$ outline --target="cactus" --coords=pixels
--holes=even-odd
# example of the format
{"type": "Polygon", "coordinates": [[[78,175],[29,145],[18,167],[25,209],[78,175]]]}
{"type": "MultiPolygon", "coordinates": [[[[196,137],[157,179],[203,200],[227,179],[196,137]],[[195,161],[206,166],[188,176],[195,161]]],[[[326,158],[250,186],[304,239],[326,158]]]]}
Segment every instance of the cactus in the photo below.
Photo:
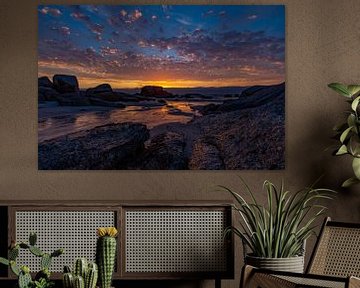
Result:
{"type": "Polygon", "coordinates": [[[42,257],[44,253],[37,247],[35,246],[30,246],[29,249],[30,252],[34,255],[38,257],[42,257]]]}
{"type": "Polygon", "coordinates": [[[29,236],[29,243],[31,246],[35,246],[37,241],[37,237],[36,233],[32,232],[31,232],[29,236]]]}
{"type": "Polygon", "coordinates": [[[96,263],[92,263],[86,264],[88,263],[87,259],[83,258],[78,258],[74,264],[74,273],[71,273],[71,269],[67,266],[64,266],[63,280],[63,284],[64,288],[78,288],[74,285],[76,280],[78,286],[84,285],[83,288],[95,288],[96,286],[98,275],[98,269],[96,263]]]}
{"type": "Polygon", "coordinates": [[[97,233],[99,237],[97,241],[96,253],[96,257],[97,263],[99,270],[99,280],[101,288],[110,288],[111,286],[112,276],[114,269],[116,254],[116,238],[117,232],[116,228],[112,227],[105,228],[98,228],[97,233]]]}
{"type": "Polygon", "coordinates": [[[52,261],[52,258],[50,254],[45,253],[41,258],[41,264],[40,262],[41,268],[42,269],[49,269],[52,261]]]}
{"type": "Polygon", "coordinates": [[[15,261],[19,254],[19,246],[15,246],[15,247],[9,250],[8,253],[9,260],[11,260],[15,261]]]}
{"type": "Polygon", "coordinates": [[[82,276],[75,276],[74,278],[73,287],[76,288],[85,288],[85,285],[84,280],[82,276]]]}
{"type": "Polygon", "coordinates": [[[95,288],[96,286],[97,281],[98,277],[98,267],[96,263],[89,263],[87,273],[86,271],[85,284],[85,288],[95,288]]]}
{"type": "Polygon", "coordinates": [[[35,233],[31,233],[29,237],[29,244],[23,242],[17,243],[15,241],[11,241],[8,253],[8,259],[0,257],[0,263],[9,266],[12,271],[18,278],[18,284],[19,288],[24,288],[35,287],[39,288],[44,287],[50,287],[54,283],[50,281],[50,273],[49,268],[51,264],[52,258],[59,256],[63,253],[63,249],[59,249],[50,254],[45,253],[35,246],[37,237],[35,233]],[[32,280],[29,267],[25,266],[19,267],[16,262],[20,249],[28,250],[29,252],[38,257],[41,257],[41,271],[38,272],[35,277],[35,281],[32,280]]]}
{"type": "Polygon", "coordinates": [[[68,273],[64,273],[63,276],[62,281],[63,279],[63,287],[66,288],[73,288],[74,286],[74,275],[73,277],[72,273],[66,272],[68,273]]]}
{"type": "Polygon", "coordinates": [[[80,258],[75,261],[74,272],[75,276],[80,276],[84,279],[85,279],[86,273],[88,267],[88,263],[86,258],[80,258]]]}
{"type": "Polygon", "coordinates": [[[32,279],[30,274],[29,271],[28,267],[25,268],[27,268],[27,272],[26,272],[22,270],[19,275],[18,282],[18,284],[19,288],[28,288],[32,282],[32,279]]]}

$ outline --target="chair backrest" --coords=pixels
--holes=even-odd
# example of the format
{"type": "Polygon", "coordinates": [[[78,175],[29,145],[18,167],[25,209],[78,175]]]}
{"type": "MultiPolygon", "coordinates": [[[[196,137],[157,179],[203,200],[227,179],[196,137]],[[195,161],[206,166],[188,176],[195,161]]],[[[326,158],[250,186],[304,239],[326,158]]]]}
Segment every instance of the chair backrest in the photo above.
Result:
{"type": "Polygon", "coordinates": [[[351,223],[333,222],[330,218],[326,218],[321,230],[321,232],[310,260],[307,273],[322,275],[337,276],[353,276],[360,277],[360,224],[351,223]]]}

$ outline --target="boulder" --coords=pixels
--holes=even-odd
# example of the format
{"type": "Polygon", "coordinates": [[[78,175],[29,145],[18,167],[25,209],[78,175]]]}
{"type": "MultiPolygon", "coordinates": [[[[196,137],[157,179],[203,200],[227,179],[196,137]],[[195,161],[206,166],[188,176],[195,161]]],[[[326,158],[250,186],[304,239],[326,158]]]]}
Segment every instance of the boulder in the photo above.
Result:
{"type": "Polygon", "coordinates": [[[94,99],[96,98],[104,101],[115,102],[122,101],[122,96],[117,94],[113,92],[98,92],[100,93],[90,94],[87,93],[87,97],[94,99]]]}
{"type": "Polygon", "coordinates": [[[141,90],[140,95],[148,97],[171,97],[173,94],[166,91],[160,86],[144,86],[141,90]]]}
{"type": "Polygon", "coordinates": [[[53,84],[48,77],[44,76],[39,78],[38,79],[38,85],[39,87],[43,87],[54,88],[53,84]]]}
{"type": "Polygon", "coordinates": [[[50,87],[43,86],[39,86],[38,89],[39,102],[42,98],[43,101],[56,101],[59,94],[56,90],[50,87]]]}
{"type": "Polygon", "coordinates": [[[58,101],[60,106],[87,106],[91,104],[88,98],[83,96],[79,93],[75,93],[77,92],[73,93],[66,93],[60,94],[56,96],[56,100],[58,101]]]}
{"type": "Polygon", "coordinates": [[[185,152],[186,141],[184,135],[179,133],[171,132],[166,132],[158,135],[152,138],[143,155],[137,159],[138,164],[135,168],[145,169],[152,170],[182,170],[187,169],[187,158],[185,152]]]}
{"type": "Polygon", "coordinates": [[[193,147],[192,152],[189,163],[189,169],[194,170],[222,170],[225,168],[224,163],[221,157],[220,152],[215,143],[212,143],[203,138],[195,140],[193,147]]]}
{"type": "Polygon", "coordinates": [[[53,84],[55,89],[60,93],[67,93],[78,92],[79,90],[79,85],[76,76],[70,75],[59,75],[59,74],[53,76],[53,84]]]}
{"type": "Polygon", "coordinates": [[[65,169],[88,170],[111,169],[120,169],[126,167],[129,162],[132,163],[135,156],[144,149],[144,143],[149,137],[149,132],[145,125],[138,123],[132,123],[113,124],[105,125],[59,137],[54,139],[41,142],[38,147],[38,166],[40,170],[61,170],[65,169]]]}
{"type": "Polygon", "coordinates": [[[90,88],[86,90],[86,95],[88,96],[92,96],[93,94],[104,93],[113,93],[113,91],[110,85],[108,84],[102,84],[92,88],[90,88]]]}

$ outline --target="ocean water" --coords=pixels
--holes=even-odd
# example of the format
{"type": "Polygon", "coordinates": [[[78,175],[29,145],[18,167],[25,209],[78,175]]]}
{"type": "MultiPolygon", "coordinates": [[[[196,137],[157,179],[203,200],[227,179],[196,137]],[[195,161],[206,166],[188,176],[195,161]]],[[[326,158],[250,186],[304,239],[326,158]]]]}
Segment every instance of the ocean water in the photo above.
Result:
{"type": "Polygon", "coordinates": [[[207,105],[211,102],[200,101],[167,101],[167,105],[158,107],[134,106],[127,106],[125,109],[93,106],[75,107],[70,107],[59,106],[49,103],[45,105],[40,105],[38,112],[38,141],[40,142],[75,132],[93,128],[97,126],[113,123],[134,122],[139,122],[145,124],[150,129],[158,125],[175,122],[180,123],[187,123],[195,116],[199,116],[199,112],[191,107],[207,105]]]}

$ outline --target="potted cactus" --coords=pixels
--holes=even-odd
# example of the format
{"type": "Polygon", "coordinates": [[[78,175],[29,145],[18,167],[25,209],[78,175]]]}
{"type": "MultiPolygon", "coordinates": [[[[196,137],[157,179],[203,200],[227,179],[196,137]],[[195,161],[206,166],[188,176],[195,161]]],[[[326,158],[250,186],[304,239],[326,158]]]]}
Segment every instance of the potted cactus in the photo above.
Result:
{"type": "Polygon", "coordinates": [[[111,288],[112,277],[114,270],[116,255],[116,248],[117,244],[116,237],[118,233],[117,229],[114,227],[102,227],[97,229],[97,234],[98,238],[97,240],[96,255],[96,259],[99,270],[99,288],[111,288]]]}
{"type": "Polygon", "coordinates": [[[74,266],[73,272],[72,273],[70,267],[66,266],[64,267],[63,280],[63,288],[95,288],[97,283],[98,275],[98,269],[97,264],[92,262],[88,263],[87,259],[83,258],[80,258],[75,261],[74,266]]]}
{"type": "Polygon", "coordinates": [[[5,265],[10,266],[11,271],[18,277],[18,288],[48,288],[53,286],[54,284],[50,279],[50,266],[54,257],[57,257],[63,254],[63,249],[58,249],[51,253],[51,254],[43,252],[41,249],[36,246],[37,239],[37,235],[34,233],[30,233],[29,239],[29,243],[20,242],[20,243],[13,242],[9,249],[8,255],[8,259],[0,257],[0,263],[5,265]],[[31,276],[29,267],[25,265],[20,267],[16,262],[20,249],[25,249],[37,257],[41,258],[40,263],[41,269],[35,276],[34,281],[31,276]]]}

